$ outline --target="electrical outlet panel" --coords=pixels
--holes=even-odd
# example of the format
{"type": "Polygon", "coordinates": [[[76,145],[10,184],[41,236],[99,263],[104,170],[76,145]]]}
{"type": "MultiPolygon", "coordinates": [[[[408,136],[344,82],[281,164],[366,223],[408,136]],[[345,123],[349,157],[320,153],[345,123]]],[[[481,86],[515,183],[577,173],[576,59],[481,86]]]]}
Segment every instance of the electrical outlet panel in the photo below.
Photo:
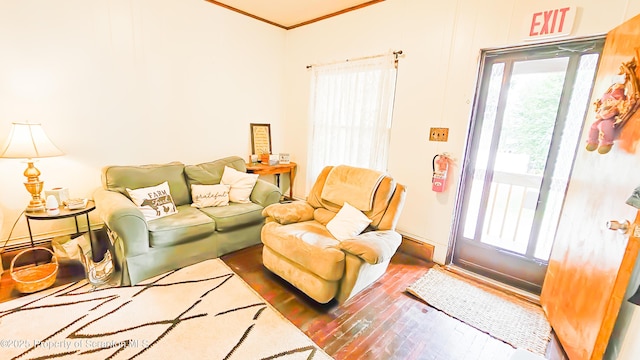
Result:
{"type": "Polygon", "coordinates": [[[449,128],[430,128],[430,132],[429,139],[431,141],[440,141],[445,142],[448,140],[448,136],[449,128]]]}

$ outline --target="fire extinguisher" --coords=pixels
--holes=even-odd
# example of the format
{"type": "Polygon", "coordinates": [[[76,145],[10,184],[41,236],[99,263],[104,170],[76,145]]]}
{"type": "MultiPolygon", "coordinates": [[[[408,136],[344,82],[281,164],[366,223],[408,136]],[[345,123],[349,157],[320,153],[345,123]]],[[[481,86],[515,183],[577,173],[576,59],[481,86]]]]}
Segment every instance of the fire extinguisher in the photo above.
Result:
{"type": "Polygon", "coordinates": [[[432,163],[433,170],[432,181],[432,190],[435,192],[442,192],[446,191],[447,177],[449,169],[450,158],[445,154],[438,154],[433,157],[432,163]]]}

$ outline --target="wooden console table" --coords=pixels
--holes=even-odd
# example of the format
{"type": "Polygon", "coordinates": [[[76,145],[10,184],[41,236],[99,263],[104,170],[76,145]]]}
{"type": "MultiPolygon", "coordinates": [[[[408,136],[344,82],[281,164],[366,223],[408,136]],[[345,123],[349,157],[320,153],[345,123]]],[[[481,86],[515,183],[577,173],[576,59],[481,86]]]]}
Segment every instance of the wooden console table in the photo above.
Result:
{"type": "Polygon", "coordinates": [[[247,172],[262,175],[275,175],[276,179],[276,184],[279,188],[279,178],[280,174],[287,173],[289,174],[290,180],[289,198],[293,199],[293,188],[295,176],[297,168],[297,164],[293,162],[289,164],[280,164],[270,165],[259,163],[250,163],[246,164],[247,172]]]}

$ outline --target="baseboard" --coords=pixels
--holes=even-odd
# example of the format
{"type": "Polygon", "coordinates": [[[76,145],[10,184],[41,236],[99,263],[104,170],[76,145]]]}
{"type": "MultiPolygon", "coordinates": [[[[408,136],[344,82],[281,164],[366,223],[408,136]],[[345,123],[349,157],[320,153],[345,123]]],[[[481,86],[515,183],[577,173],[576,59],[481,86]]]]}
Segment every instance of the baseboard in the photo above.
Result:
{"type": "Polygon", "coordinates": [[[412,256],[428,261],[433,261],[433,259],[435,248],[433,245],[411,238],[403,234],[402,238],[402,242],[399,248],[399,251],[412,256]]]}
{"type": "MultiPolygon", "coordinates": [[[[33,235],[33,242],[36,244],[42,242],[46,242],[57,236],[61,236],[72,235],[78,233],[85,233],[88,228],[86,224],[79,226],[79,230],[74,226],[70,226],[62,228],[57,228],[54,230],[38,233],[33,235]]],[[[0,251],[9,251],[15,249],[21,249],[29,247],[31,243],[31,239],[28,234],[8,239],[0,239],[0,251]],[[1,248],[3,244],[5,248],[1,248]]],[[[91,221],[91,229],[98,229],[104,226],[103,222],[95,222],[91,221]]]]}

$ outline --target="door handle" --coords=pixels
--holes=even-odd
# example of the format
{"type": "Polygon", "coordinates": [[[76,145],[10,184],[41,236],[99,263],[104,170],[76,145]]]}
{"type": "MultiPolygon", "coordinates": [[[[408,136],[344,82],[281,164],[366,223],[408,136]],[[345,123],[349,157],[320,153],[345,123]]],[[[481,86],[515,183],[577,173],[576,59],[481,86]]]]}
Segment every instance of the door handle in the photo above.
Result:
{"type": "Polygon", "coordinates": [[[628,231],[630,224],[631,223],[627,220],[623,220],[625,221],[621,222],[614,220],[609,220],[606,225],[608,230],[618,231],[622,233],[626,233],[628,231]]]}

